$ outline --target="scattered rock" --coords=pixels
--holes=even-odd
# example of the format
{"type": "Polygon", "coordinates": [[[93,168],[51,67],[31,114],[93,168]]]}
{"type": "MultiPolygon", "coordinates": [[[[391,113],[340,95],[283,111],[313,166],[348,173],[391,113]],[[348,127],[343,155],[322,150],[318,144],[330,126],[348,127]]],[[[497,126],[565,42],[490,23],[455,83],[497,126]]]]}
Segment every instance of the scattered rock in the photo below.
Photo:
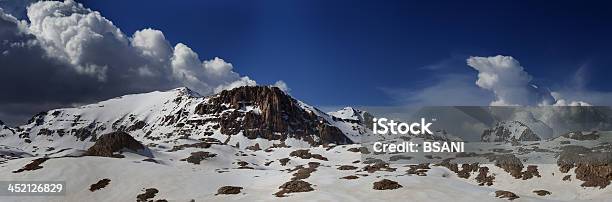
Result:
{"type": "Polygon", "coordinates": [[[385,171],[392,172],[396,170],[396,168],[392,168],[388,166],[390,165],[386,163],[377,163],[370,165],[366,165],[363,169],[363,171],[367,171],[368,173],[372,173],[378,171],[385,171]]]}
{"type": "Polygon", "coordinates": [[[541,177],[538,170],[537,166],[533,165],[529,165],[527,168],[527,170],[522,172],[522,179],[525,180],[533,178],[533,176],[540,177],[541,177]]]}
{"type": "Polygon", "coordinates": [[[316,168],[320,166],[320,163],[318,162],[310,162],[309,161],[308,166],[312,168],[316,168]]]}
{"type": "Polygon", "coordinates": [[[293,176],[292,180],[298,180],[305,179],[309,177],[310,177],[311,173],[315,172],[316,170],[316,168],[308,167],[310,168],[302,168],[298,169],[296,173],[293,174],[294,178],[293,176]]]}
{"type": "Polygon", "coordinates": [[[349,165],[343,165],[341,166],[340,166],[336,169],[341,170],[354,170],[358,168],[358,167],[353,166],[349,165]]]}
{"type": "Polygon", "coordinates": [[[286,166],[286,164],[291,160],[288,158],[281,158],[283,159],[279,159],[279,161],[282,166],[286,166]]]}
{"type": "Polygon", "coordinates": [[[499,190],[495,192],[496,196],[496,197],[501,198],[507,198],[509,200],[513,200],[519,198],[520,198],[520,197],[513,193],[508,191],[499,190]]]}
{"type": "Polygon", "coordinates": [[[205,142],[200,142],[198,143],[187,144],[179,145],[174,145],[172,149],[168,150],[168,152],[172,152],[182,150],[186,148],[201,148],[206,149],[204,148],[209,148],[211,147],[211,143],[205,142]]]}
{"type": "Polygon", "coordinates": [[[535,193],[540,196],[550,195],[551,193],[551,192],[544,190],[534,190],[533,193],[535,193]]]}
{"type": "Polygon", "coordinates": [[[211,158],[216,156],[216,154],[203,151],[197,151],[199,152],[195,152],[191,153],[191,156],[190,156],[185,159],[181,159],[181,161],[186,161],[190,163],[196,164],[200,164],[200,162],[206,159],[211,158]]]}
{"type": "Polygon", "coordinates": [[[566,173],[573,168],[576,167],[574,171],[577,179],[584,181],[584,183],[580,186],[587,187],[597,187],[604,188],[609,185],[612,180],[612,155],[608,152],[594,152],[590,149],[585,147],[573,145],[562,146],[562,151],[557,161],[557,163],[561,172],[566,173]]]}
{"type": "Polygon", "coordinates": [[[298,180],[305,179],[309,177],[310,177],[311,173],[315,172],[317,170],[316,168],[321,164],[317,162],[310,162],[308,163],[309,167],[308,168],[304,168],[302,165],[298,166],[293,170],[297,170],[297,172],[292,175],[295,176],[291,179],[294,180],[298,180]]]}
{"type": "Polygon", "coordinates": [[[280,186],[279,189],[282,189],[276,193],[274,194],[278,197],[285,197],[285,194],[289,193],[304,192],[309,192],[314,190],[311,186],[311,184],[305,181],[301,180],[294,180],[287,182],[280,186]]]}
{"type": "Polygon", "coordinates": [[[12,172],[14,173],[19,173],[24,171],[28,171],[35,170],[43,168],[42,166],[39,166],[50,158],[44,158],[39,158],[34,160],[28,164],[27,164],[22,168],[19,169],[15,171],[12,172]]]}
{"type": "Polygon", "coordinates": [[[249,164],[249,163],[244,161],[241,161],[237,162],[238,165],[242,167],[243,167],[249,164]]]}
{"type": "Polygon", "coordinates": [[[274,142],[270,148],[290,148],[290,146],[286,145],[286,144],[283,140],[282,142],[278,144],[274,144],[274,142]]]}
{"type": "Polygon", "coordinates": [[[249,163],[244,161],[240,161],[236,163],[239,165],[238,169],[255,169],[252,167],[246,165],[249,165],[249,163]]]}
{"type": "Polygon", "coordinates": [[[517,179],[520,179],[522,176],[522,172],[523,166],[521,160],[512,154],[505,154],[503,155],[493,155],[489,157],[490,160],[494,160],[495,161],[495,165],[501,168],[517,179]]]}
{"type": "Polygon", "coordinates": [[[378,181],[373,183],[373,189],[378,190],[389,190],[401,188],[403,186],[398,183],[394,181],[386,179],[382,179],[384,180],[378,181]]]}
{"type": "Polygon", "coordinates": [[[419,176],[426,176],[426,172],[430,169],[429,164],[425,163],[426,164],[410,165],[409,164],[409,168],[406,172],[407,174],[411,174],[411,175],[415,174],[419,176]]]}
{"type": "Polygon", "coordinates": [[[507,198],[509,200],[513,200],[519,198],[521,198],[520,197],[513,193],[508,191],[498,190],[496,191],[495,192],[495,197],[500,198],[507,198]]]}
{"type": "Polygon", "coordinates": [[[93,192],[100,189],[104,188],[109,184],[111,180],[106,178],[104,179],[103,179],[91,185],[89,189],[92,193],[93,192]]]}
{"type": "Polygon", "coordinates": [[[319,154],[313,154],[308,151],[310,150],[304,149],[300,150],[291,151],[290,156],[294,157],[298,157],[304,159],[308,159],[313,158],[321,160],[328,161],[328,159],[319,154]]]}
{"type": "Polygon", "coordinates": [[[486,167],[480,167],[478,171],[479,173],[475,179],[476,179],[479,184],[479,186],[483,186],[485,185],[489,186],[493,185],[493,182],[495,178],[493,175],[488,175],[489,171],[489,168],[485,166],[486,167]]]}
{"type": "Polygon", "coordinates": [[[353,152],[360,152],[360,148],[356,147],[352,147],[354,148],[350,148],[346,151],[353,152]]]}
{"type": "Polygon", "coordinates": [[[155,188],[149,188],[144,191],[146,192],[138,195],[137,196],[137,202],[145,202],[150,201],[147,199],[151,199],[155,197],[155,196],[159,191],[155,188]]]}
{"type": "Polygon", "coordinates": [[[585,182],[580,186],[587,187],[599,187],[602,189],[609,185],[612,178],[612,165],[591,165],[579,164],[575,170],[576,178],[585,182]]]}
{"type": "Polygon", "coordinates": [[[256,145],[246,147],[247,150],[257,151],[261,150],[259,143],[254,144],[256,145]]]}
{"type": "Polygon", "coordinates": [[[343,177],[339,178],[341,179],[348,179],[346,180],[358,179],[359,177],[354,175],[351,175],[343,177]]]}
{"type": "Polygon", "coordinates": [[[562,180],[565,181],[571,181],[571,175],[567,175],[563,177],[562,180]]]}
{"type": "Polygon", "coordinates": [[[239,194],[243,188],[242,187],[234,186],[224,186],[219,188],[216,195],[220,195],[222,194],[226,195],[231,194],[239,194]]]}
{"type": "Polygon", "coordinates": [[[478,163],[466,164],[462,164],[461,168],[463,169],[459,170],[458,165],[455,163],[449,163],[449,161],[443,161],[443,163],[437,165],[442,166],[443,166],[456,173],[458,177],[466,179],[470,178],[471,172],[477,172],[479,168],[479,164],[478,163]]]}

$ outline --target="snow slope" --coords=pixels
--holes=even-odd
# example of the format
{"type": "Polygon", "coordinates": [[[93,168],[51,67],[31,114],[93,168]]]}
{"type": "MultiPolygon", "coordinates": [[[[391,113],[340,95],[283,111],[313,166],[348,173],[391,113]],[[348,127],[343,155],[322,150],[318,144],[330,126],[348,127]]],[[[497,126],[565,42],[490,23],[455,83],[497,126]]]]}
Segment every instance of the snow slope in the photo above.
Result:
{"type": "MultiPolygon", "coordinates": [[[[225,134],[219,124],[224,112],[237,112],[236,122],[246,119],[249,114],[262,115],[271,112],[260,105],[246,104],[238,108],[226,108],[202,109],[202,105],[219,107],[210,101],[221,95],[202,97],[184,87],[168,91],[128,95],[97,103],[74,108],[56,109],[35,116],[28,124],[15,128],[1,127],[0,132],[0,179],[19,181],[66,181],[68,190],[65,196],[42,197],[12,196],[0,196],[0,201],[134,201],[145,189],[154,188],[159,191],[151,200],[186,201],[433,201],[506,201],[496,197],[495,191],[507,190],[521,197],[515,201],[608,201],[612,196],[612,187],[581,187],[583,181],[575,177],[575,167],[563,174],[555,163],[525,164],[537,166],[540,176],[527,179],[517,179],[492,161],[478,165],[488,169],[488,175],[495,177],[491,185],[480,186],[478,180],[479,171],[470,172],[469,177],[463,178],[443,165],[429,165],[417,172],[409,164],[390,164],[388,168],[376,171],[361,152],[365,149],[359,142],[363,136],[371,135],[368,113],[352,108],[345,108],[336,112],[325,113],[298,100],[294,101],[299,108],[314,116],[319,123],[337,128],[356,144],[337,145],[333,144],[312,145],[299,137],[288,136],[285,140],[247,137],[243,130],[234,135],[225,134]],[[145,156],[127,151],[121,152],[123,158],[114,158],[82,155],[96,142],[98,136],[118,130],[127,132],[148,148],[149,154],[145,156]],[[283,198],[275,195],[283,184],[295,180],[301,180],[311,184],[312,191],[288,193],[283,198]],[[402,188],[390,190],[375,190],[372,184],[385,178],[397,182],[402,188]],[[242,187],[239,194],[232,195],[216,194],[219,188],[230,185],[242,187]],[[34,160],[49,157],[36,169],[14,173],[34,160]],[[90,191],[90,186],[103,179],[109,179],[110,183],[100,190],[90,191]],[[549,190],[551,195],[539,196],[533,190],[549,190]],[[212,156],[200,159],[196,157],[203,152],[212,156]],[[201,113],[207,110],[221,113],[201,113]],[[344,179],[347,175],[357,179],[344,179]],[[568,175],[569,181],[563,180],[568,175]]],[[[561,137],[551,140],[524,143],[523,149],[528,151],[505,151],[511,143],[479,142],[482,155],[491,155],[498,151],[524,158],[549,158],[547,162],[554,162],[566,142],[583,147],[605,146],[601,140],[578,140],[561,137]]],[[[508,125],[507,129],[517,134],[525,129],[508,125]]],[[[437,131],[433,136],[454,137],[444,131],[437,131]]],[[[600,132],[600,138],[612,139],[612,133],[600,132]]]]}

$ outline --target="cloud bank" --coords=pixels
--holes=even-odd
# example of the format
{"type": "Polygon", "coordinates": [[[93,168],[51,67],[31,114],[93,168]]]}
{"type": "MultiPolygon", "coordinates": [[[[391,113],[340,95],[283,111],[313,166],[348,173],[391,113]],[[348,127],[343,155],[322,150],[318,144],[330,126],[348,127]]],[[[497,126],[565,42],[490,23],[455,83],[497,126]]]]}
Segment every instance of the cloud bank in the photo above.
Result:
{"type": "MultiPolygon", "coordinates": [[[[612,93],[591,91],[582,88],[583,83],[568,87],[562,88],[552,91],[545,87],[538,86],[532,82],[533,78],[517,60],[510,56],[497,55],[488,57],[470,57],[465,60],[466,64],[477,72],[476,78],[472,74],[450,73],[443,73],[447,68],[454,65],[463,65],[447,62],[436,64],[436,68],[427,68],[439,72],[432,80],[428,86],[416,89],[381,88],[384,92],[393,98],[400,104],[415,106],[481,106],[485,105],[498,106],[574,106],[611,105],[612,93]]],[[[581,77],[573,80],[584,82],[582,71],[580,67],[577,75],[581,77]]]]}
{"type": "MultiPolygon", "coordinates": [[[[27,7],[27,20],[19,19],[0,8],[0,79],[0,110],[5,114],[0,114],[0,118],[10,123],[16,123],[10,118],[21,116],[13,112],[15,105],[25,109],[22,113],[32,114],[37,110],[46,110],[50,107],[57,107],[90,102],[130,93],[145,92],[185,86],[205,95],[240,86],[257,84],[254,80],[236,73],[232,64],[218,57],[203,61],[188,45],[180,43],[173,45],[166,39],[162,31],[149,28],[137,31],[131,36],[125,34],[109,20],[103,17],[99,12],[91,10],[72,0],[62,2],[56,1],[36,2],[27,7]]],[[[13,8],[9,13],[20,13],[13,8]]]]}

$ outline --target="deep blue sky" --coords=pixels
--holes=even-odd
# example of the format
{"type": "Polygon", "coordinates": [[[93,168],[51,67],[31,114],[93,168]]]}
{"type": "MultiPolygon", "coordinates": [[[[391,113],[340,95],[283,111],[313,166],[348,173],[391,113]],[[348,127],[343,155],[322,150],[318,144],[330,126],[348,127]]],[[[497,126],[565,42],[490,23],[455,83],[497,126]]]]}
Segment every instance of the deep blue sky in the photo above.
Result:
{"type": "Polygon", "coordinates": [[[553,88],[567,85],[579,67],[585,65],[588,76],[587,89],[612,92],[612,85],[608,80],[612,72],[612,11],[612,4],[595,1],[566,3],[557,1],[389,1],[338,1],[322,0],[286,1],[239,1],[227,0],[203,1],[131,0],[127,1],[82,1],[86,7],[99,11],[129,35],[138,30],[149,27],[161,30],[172,43],[185,43],[197,52],[203,60],[217,56],[231,62],[240,74],[246,75],[265,85],[283,79],[292,90],[294,96],[309,103],[319,106],[352,105],[385,105],[392,101],[380,88],[402,88],[413,89],[427,86],[440,71],[474,75],[476,81],[476,72],[464,64],[468,56],[493,56],[499,54],[514,56],[537,81],[553,88]],[[444,63],[445,68],[434,71],[423,67],[444,63]]]}

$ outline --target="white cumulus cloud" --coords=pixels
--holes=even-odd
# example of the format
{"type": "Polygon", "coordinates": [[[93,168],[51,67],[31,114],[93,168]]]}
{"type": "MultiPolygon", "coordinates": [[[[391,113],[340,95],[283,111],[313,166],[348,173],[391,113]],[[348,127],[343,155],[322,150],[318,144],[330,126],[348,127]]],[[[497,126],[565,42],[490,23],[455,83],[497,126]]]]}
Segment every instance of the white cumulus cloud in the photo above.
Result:
{"type": "MultiPolygon", "coordinates": [[[[12,11],[6,12],[0,8],[0,62],[0,92],[5,93],[0,98],[0,110],[4,110],[2,106],[14,106],[18,104],[24,108],[36,108],[26,106],[67,106],[72,103],[86,103],[131,93],[145,92],[168,89],[185,86],[203,95],[209,95],[223,90],[246,85],[258,85],[255,81],[236,72],[232,64],[220,58],[202,59],[187,44],[179,43],[174,45],[167,40],[162,31],[151,28],[141,29],[130,35],[123,32],[99,12],[87,8],[73,0],[64,1],[41,1],[30,4],[31,1],[15,6],[3,2],[0,6],[10,6],[12,11]],[[18,9],[28,5],[27,11],[21,19],[16,18],[10,13],[19,13],[18,9]],[[13,88],[17,82],[21,88],[13,88]]],[[[27,110],[22,113],[35,113],[27,110]]]]}
{"type": "Polygon", "coordinates": [[[503,56],[499,55],[491,57],[471,57],[467,59],[467,64],[471,67],[478,71],[478,77],[476,85],[484,89],[492,91],[495,96],[495,100],[489,105],[519,105],[523,106],[542,105],[549,105],[554,103],[554,99],[547,90],[543,89],[531,84],[532,76],[527,73],[517,60],[510,56],[503,56]]]}
{"type": "Polygon", "coordinates": [[[276,82],[271,86],[276,87],[277,87],[281,90],[287,93],[289,93],[290,90],[291,92],[291,90],[285,82],[281,80],[280,80],[276,82]]]}

